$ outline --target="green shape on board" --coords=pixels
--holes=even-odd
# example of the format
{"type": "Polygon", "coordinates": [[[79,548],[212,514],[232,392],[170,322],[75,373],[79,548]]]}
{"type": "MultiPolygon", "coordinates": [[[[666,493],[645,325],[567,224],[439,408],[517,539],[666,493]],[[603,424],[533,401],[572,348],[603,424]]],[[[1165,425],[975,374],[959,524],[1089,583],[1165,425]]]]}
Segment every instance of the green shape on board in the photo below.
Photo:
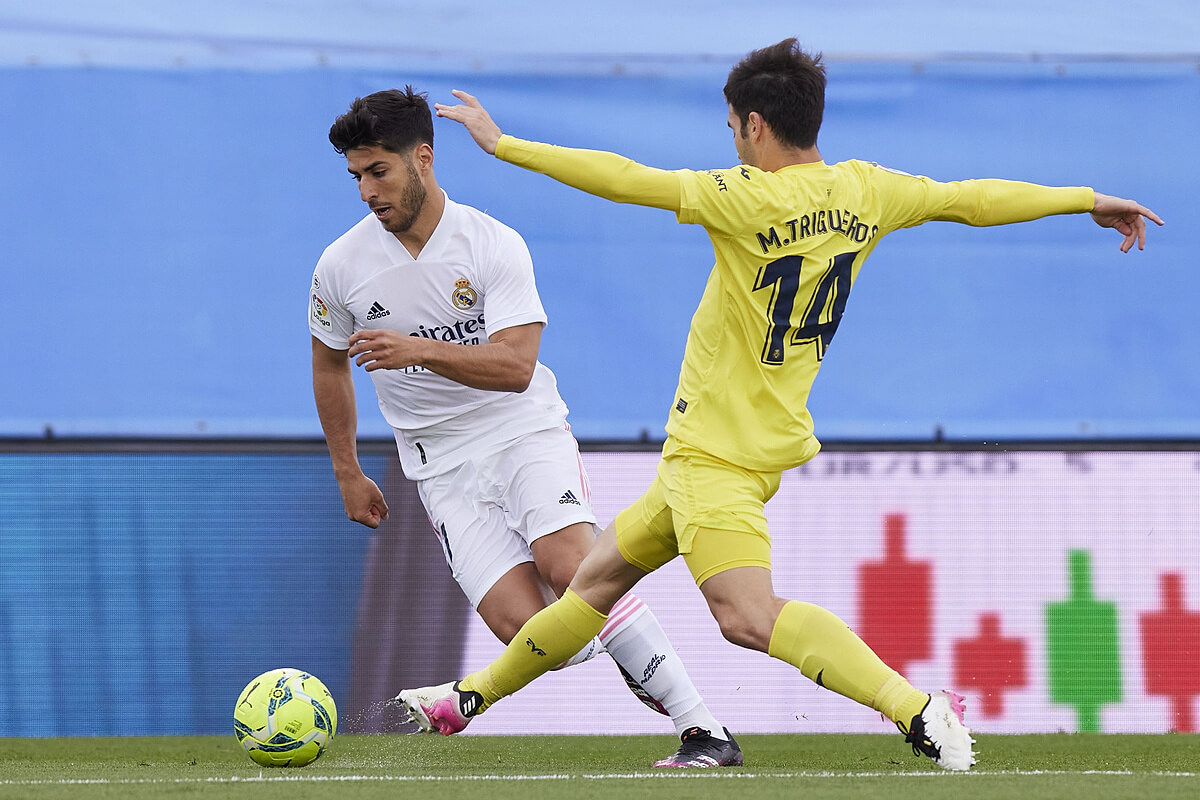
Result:
{"type": "Polygon", "coordinates": [[[1071,596],[1064,601],[1046,604],[1047,652],[1050,693],[1052,702],[1074,706],[1078,715],[1078,729],[1082,732],[1100,732],[1099,714],[1103,704],[1119,702],[1122,697],[1117,609],[1115,603],[1099,601],[1092,596],[1090,553],[1084,550],[1071,550],[1069,554],[1071,596]]]}

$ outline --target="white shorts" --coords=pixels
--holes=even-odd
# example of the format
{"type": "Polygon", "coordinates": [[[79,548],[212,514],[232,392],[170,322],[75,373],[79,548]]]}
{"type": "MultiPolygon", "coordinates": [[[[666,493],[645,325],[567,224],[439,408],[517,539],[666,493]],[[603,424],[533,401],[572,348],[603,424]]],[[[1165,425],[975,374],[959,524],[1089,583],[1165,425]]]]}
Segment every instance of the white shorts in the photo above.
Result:
{"type": "Polygon", "coordinates": [[[442,546],[451,572],[472,605],[476,607],[493,585],[515,565],[532,561],[530,542],[578,522],[596,523],[590,500],[590,486],[574,437],[566,427],[533,432],[510,443],[503,448],[474,456],[458,468],[417,482],[418,491],[442,546]]]}

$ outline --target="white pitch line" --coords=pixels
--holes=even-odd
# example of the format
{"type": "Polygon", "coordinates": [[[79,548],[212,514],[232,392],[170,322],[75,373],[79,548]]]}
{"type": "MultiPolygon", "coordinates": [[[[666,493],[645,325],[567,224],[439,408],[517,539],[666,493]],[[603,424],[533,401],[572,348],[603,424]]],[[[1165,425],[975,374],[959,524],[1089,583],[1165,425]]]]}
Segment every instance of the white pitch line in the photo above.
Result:
{"type": "Polygon", "coordinates": [[[726,779],[769,778],[818,778],[823,779],[852,778],[936,778],[1006,776],[1022,777],[1031,776],[1056,776],[1079,775],[1114,776],[1145,776],[1191,778],[1200,777],[1200,773],[1190,772],[1136,772],[1129,770],[1019,770],[978,771],[967,772],[938,771],[934,772],[844,772],[820,771],[785,773],[741,773],[700,771],[637,773],[611,773],[600,775],[581,775],[580,777],[591,779],[619,778],[628,779],[653,778],[672,778],[676,779],[693,778],[726,779]]]}
{"type": "Polygon", "coordinates": [[[744,780],[755,779],[820,779],[985,777],[1092,776],[1113,777],[1136,776],[1176,778],[1200,778],[1198,772],[1136,772],[1128,770],[1025,770],[954,772],[836,772],[827,771],[766,773],[746,773],[718,772],[705,770],[592,774],[490,775],[440,776],[424,775],[413,776],[373,775],[263,775],[246,777],[236,776],[200,778],[86,779],[26,780],[0,779],[0,786],[137,785],[227,784],[246,783],[295,782],[329,783],[350,782],[495,782],[591,780],[688,779],[744,780]]]}

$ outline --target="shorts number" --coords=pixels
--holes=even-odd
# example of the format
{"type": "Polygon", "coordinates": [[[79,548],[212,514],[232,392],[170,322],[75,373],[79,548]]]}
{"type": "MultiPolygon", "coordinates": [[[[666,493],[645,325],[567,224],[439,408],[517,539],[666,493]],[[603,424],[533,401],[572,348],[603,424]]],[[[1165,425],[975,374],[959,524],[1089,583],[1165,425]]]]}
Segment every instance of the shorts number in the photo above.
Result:
{"type": "Polygon", "coordinates": [[[823,358],[839,325],[851,287],[852,265],[857,253],[844,253],[830,260],[802,314],[800,325],[792,330],[791,319],[800,285],[804,259],[800,256],[786,256],[763,266],[756,279],[753,291],[772,288],[767,308],[768,328],[761,357],[761,363],[775,365],[784,363],[786,343],[795,344],[816,343],[816,354],[818,361],[823,358]]]}

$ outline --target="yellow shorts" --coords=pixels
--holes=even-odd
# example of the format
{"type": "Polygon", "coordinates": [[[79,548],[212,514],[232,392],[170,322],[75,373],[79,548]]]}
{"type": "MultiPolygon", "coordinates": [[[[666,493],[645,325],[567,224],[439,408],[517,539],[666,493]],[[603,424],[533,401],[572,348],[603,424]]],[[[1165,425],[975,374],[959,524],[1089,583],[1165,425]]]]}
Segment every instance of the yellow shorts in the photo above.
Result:
{"type": "Polygon", "coordinates": [[[715,574],[743,566],[759,566],[770,569],[770,539],[763,507],[779,488],[781,472],[756,472],[729,463],[672,439],[667,439],[654,481],[643,496],[615,518],[617,546],[627,561],[649,573],[682,554],[698,586],[715,574]]]}

